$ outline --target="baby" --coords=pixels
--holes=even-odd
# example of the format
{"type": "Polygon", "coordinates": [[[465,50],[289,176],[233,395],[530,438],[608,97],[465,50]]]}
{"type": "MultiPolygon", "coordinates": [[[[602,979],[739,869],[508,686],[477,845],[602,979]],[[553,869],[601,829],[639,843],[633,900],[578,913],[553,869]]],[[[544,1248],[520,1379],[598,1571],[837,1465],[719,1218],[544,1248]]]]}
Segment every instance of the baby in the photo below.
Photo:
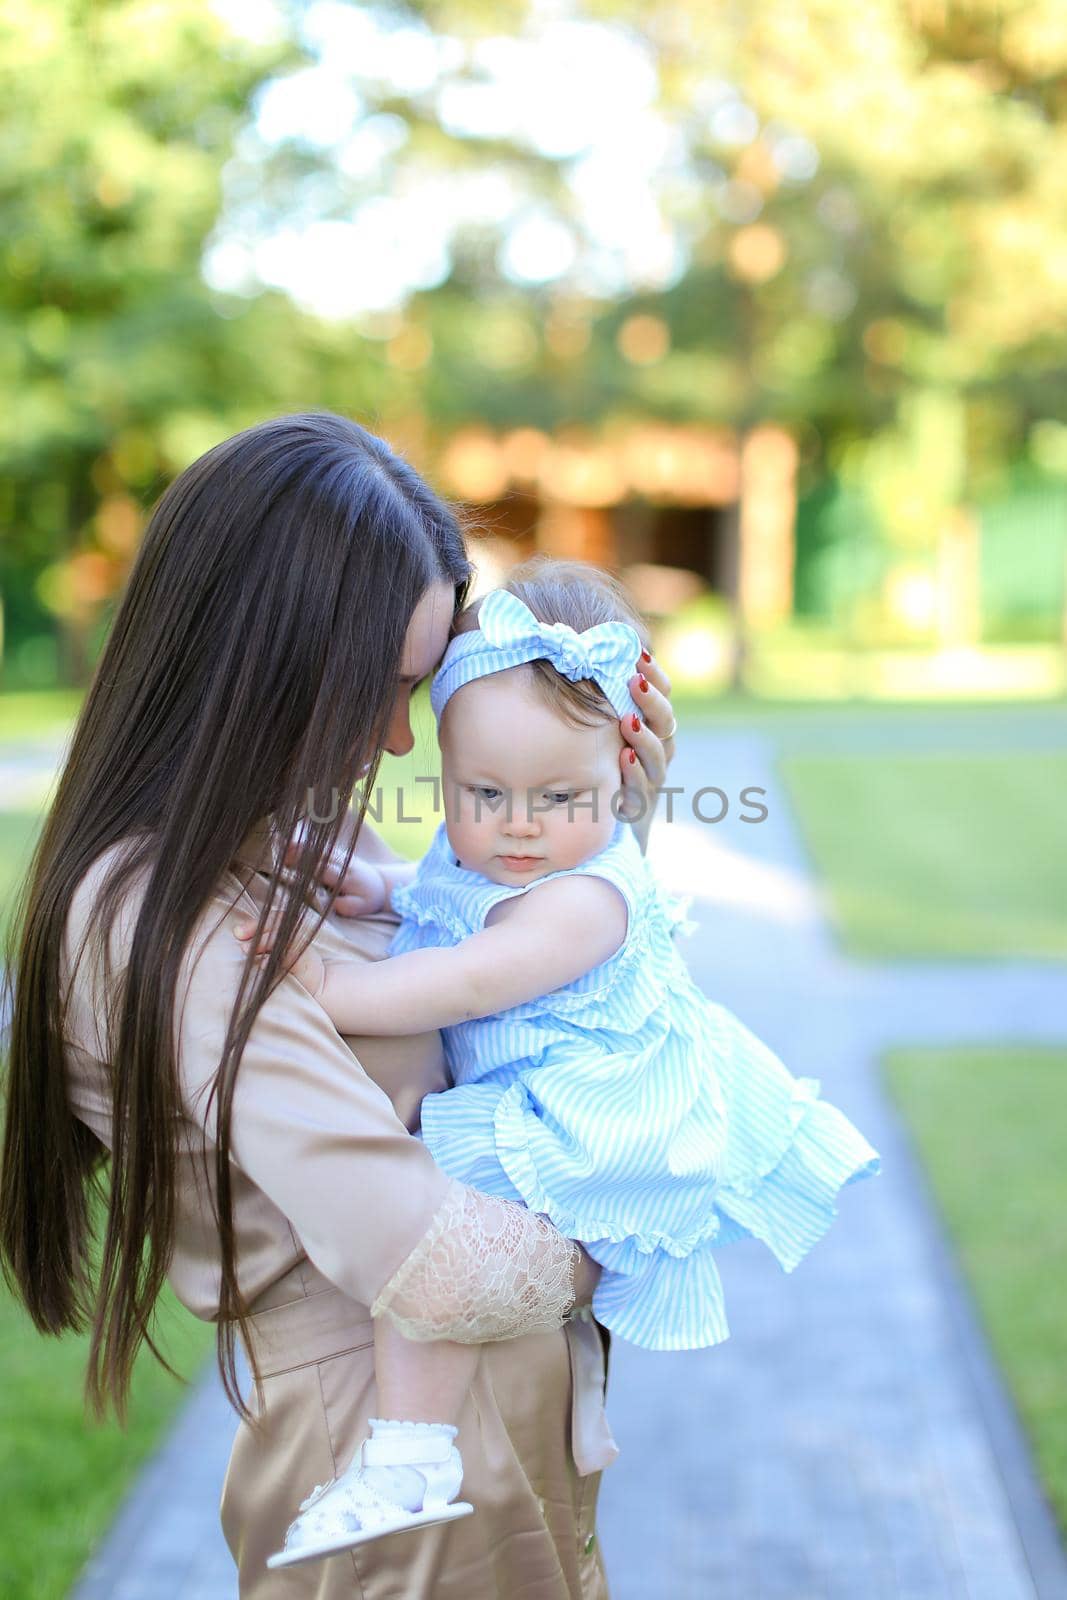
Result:
{"type": "MultiPolygon", "coordinates": [[[[618,585],[593,568],[544,561],[528,565],[463,613],[430,692],[441,744],[445,819],[421,865],[359,866],[369,910],[390,904],[403,920],[385,963],[324,962],[311,944],[289,967],[345,1035],[409,1034],[441,1027],[454,1086],[421,1102],[421,1135],[440,1167],[465,1184],[528,1206],[582,1245],[603,1268],[591,1310],[610,1331],[651,1350],[709,1347],[729,1335],[714,1250],[731,1240],[754,1235],[791,1271],[830,1225],[840,1186],[878,1170],[878,1154],[810,1079],[797,1079],[736,1017],[697,990],[673,941],[679,914],[660,891],[627,823],[619,818],[620,718],[635,710],[627,683],[643,641],[640,622],[618,585]]],[[[304,1504],[272,1566],[307,1560],[407,1527],[471,1513],[457,1498],[462,1478],[456,1425],[479,1358],[478,1347],[408,1340],[385,1315],[375,1321],[378,1392],[403,1397],[405,1421],[371,1419],[371,1436],[348,1471],[304,1504]]]]}

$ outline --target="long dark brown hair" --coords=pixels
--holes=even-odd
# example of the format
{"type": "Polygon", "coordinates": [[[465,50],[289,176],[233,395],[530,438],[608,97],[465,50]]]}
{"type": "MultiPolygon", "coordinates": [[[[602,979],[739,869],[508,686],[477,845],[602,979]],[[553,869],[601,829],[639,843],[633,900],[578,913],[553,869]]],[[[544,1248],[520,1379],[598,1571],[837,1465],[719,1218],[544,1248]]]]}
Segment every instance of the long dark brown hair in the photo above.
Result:
{"type": "Polygon", "coordinates": [[[349,803],[365,766],[369,793],[394,699],[407,627],[419,599],[434,583],[451,583],[461,605],[470,575],[458,518],[385,443],[349,419],[309,413],[265,422],[224,442],[190,466],[164,494],[152,517],[79,719],[55,798],[19,900],[7,966],[11,1009],[7,1106],[0,1185],[0,1250],[6,1276],[43,1333],[92,1328],[85,1392],[99,1415],[110,1398],[122,1416],[135,1355],[145,1342],[159,1358],[150,1323],[171,1257],[176,1213],[176,1132],[181,1104],[173,1022],[178,972],[195,926],[243,842],[265,819],[283,840],[302,822],[307,842],[287,896],[278,867],[271,873],[263,919],[277,899],[284,907],[278,944],[259,972],[248,954],[214,1082],[214,1198],[221,1250],[218,1359],[228,1394],[244,1415],[235,1369],[235,1332],[247,1315],[238,1284],[230,1167],[230,1114],[241,1054],[327,856],[338,846],[349,803]],[[105,951],[123,896],[135,879],[145,884],[125,970],[113,987],[105,1028],[112,1097],[111,1155],[68,1105],[64,1051],[63,940],[74,891],[94,860],[118,844],[92,923],[105,951]],[[94,1241],[97,1190],[107,1195],[102,1238],[94,1241]]]}

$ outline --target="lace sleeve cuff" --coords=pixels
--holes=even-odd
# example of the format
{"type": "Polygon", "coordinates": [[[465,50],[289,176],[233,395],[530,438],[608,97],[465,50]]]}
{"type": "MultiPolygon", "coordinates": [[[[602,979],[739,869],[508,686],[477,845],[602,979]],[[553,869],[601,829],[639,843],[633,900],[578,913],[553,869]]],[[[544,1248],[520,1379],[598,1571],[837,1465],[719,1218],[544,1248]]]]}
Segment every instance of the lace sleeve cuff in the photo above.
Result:
{"type": "Polygon", "coordinates": [[[374,1318],[387,1313],[403,1336],[416,1340],[450,1339],[462,1343],[479,1343],[561,1328],[575,1300],[575,1273],[581,1258],[578,1246],[541,1217],[512,1202],[482,1194],[453,1180],[426,1233],[379,1293],[370,1311],[374,1318]]]}

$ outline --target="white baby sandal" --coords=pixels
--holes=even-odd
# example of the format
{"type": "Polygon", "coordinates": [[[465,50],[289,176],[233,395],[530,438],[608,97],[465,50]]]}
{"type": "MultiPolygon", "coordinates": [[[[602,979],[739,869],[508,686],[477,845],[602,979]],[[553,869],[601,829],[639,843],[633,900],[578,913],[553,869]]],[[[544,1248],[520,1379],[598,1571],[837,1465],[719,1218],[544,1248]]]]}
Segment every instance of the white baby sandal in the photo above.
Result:
{"type": "Polygon", "coordinates": [[[350,1466],[337,1478],[318,1488],[301,1504],[300,1513],[287,1531],[284,1548],[267,1559],[268,1568],[278,1568],[321,1558],[396,1532],[457,1519],[473,1513],[473,1505],[453,1499],[462,1485],[462,1458],[452,1442],[459,1431],[451,1425],[370,1419],[371,1437],[363,1441],[350,1466]]]}

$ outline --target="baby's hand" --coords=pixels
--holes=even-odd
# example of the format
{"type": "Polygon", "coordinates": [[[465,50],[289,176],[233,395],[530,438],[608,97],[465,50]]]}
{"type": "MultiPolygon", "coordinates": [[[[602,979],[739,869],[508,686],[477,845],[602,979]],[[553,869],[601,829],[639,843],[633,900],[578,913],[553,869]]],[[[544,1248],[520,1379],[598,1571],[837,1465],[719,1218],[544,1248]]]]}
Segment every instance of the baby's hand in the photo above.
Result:
{"type": "MultiPolygon", "coordinates": [[[[372,915],[382,910],[387,902],[387,885],[379,867],[354,855],[343,873],[339,864],[329,858],[322,869],[319,883],[331,889],[337,888],[337,897],[333,902],[333,909],[342,916],[355,917],[372,915]]],[[[298,834],[287,847],[284,859],[285,867],[295,867],[304,846],[298,834]]],[[[320,905],[324,905],[326,897],[321,889],[315,892],[320,905]]]]}
{"type": "MultiPolygon", "coordinates": [[[[325,984],[326,969],[325,964],[311,946],[286,962],[286,970],[293,976],[317,999],[325,984]]],[[[257,941],[254,958],[255,962],[262,963],[275,945],[280,916],[276,914],[269,918],[257,941]]],[[[235,926],[233,931],[238,940],[247,941],[256,934],[256,922],[244,921],[235,926]]],[[[298,929],[297,940],[302,936],[298,929]]]]}

